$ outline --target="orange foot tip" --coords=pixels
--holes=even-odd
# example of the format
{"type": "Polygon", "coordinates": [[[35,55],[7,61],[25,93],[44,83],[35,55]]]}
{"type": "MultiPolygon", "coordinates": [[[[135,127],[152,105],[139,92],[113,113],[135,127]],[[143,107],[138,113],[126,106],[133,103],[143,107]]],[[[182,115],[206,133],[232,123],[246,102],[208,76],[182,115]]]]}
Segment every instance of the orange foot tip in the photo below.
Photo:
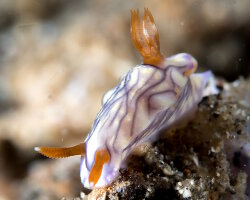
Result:
{"type": "Polygon", "coordinates": [[[103,166],[104,164],[109,162],[110,160],[110,156],[109,152],[105,149],[100,149],[102,150],[97,150],[96,154],[95,155],[95,161],[89,175],[89,183],[91,187],[94,187],[100,178],[102,173],[103,166]]]}

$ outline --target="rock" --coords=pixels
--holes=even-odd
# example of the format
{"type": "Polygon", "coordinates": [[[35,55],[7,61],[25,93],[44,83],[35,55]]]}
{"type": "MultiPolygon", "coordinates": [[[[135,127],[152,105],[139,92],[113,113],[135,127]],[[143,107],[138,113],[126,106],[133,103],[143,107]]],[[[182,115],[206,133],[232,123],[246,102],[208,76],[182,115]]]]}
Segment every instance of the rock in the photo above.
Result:
{"type": "Polygon", "coordinates": [[[249,149],[250,141],[248,137],[249,133],[249,125],[250,105],[246,103],[250,101],[250,81],[239,80],[231,84],[225,83],[225,90],[217,96],[210,96],[202,100],[196,113],[193,120],[189,122],[186,126],[180,129],[175,129],[161,134],[165,134],[164,138],[157,141],[149,148],[144,156],[133,156],[128,160],[127,169],[122,169],[120,177],[108,187],[94,190],[89,194],[89,199],[96,199],[100,197],[103,199],[185,199],[189,198],[194,199],[245,199],[249,197],[250,185],[250,162],[249,149]]]}

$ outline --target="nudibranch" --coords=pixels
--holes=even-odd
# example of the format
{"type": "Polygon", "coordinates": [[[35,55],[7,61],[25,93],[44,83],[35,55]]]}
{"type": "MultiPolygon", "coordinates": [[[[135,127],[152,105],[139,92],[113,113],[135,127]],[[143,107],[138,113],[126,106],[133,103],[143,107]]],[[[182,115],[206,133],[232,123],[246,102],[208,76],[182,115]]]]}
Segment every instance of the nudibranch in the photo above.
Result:
{"type": "Polygon", "coordinates": [[[117,86],[106,93],[103,98],[102,107],[93,124],[90,132],[84,142],[73,147],[63,148],[37,147],[34,149],[47,157],[54,158],[62,158],[77,155],[81,156],[80,176],[82,184],[87,188],[103,187],[108,185],[119,175],[119,170],[132,150],[145,142],[152,141],[162,128],[168,128],[186,114],[195,108],[205,93],[205,89],[212,74],[208,72],[194,74],[197,68],[197,62],[190,54],[182,53],[166,58],[163,55],[160,51],[159,35],[151,12],[145,8],[142,21],[139,15],[139,10],[131,10],[131,33],[133,42],[143,59],[143,64],[135,66],[121,79],[117,86]]]}

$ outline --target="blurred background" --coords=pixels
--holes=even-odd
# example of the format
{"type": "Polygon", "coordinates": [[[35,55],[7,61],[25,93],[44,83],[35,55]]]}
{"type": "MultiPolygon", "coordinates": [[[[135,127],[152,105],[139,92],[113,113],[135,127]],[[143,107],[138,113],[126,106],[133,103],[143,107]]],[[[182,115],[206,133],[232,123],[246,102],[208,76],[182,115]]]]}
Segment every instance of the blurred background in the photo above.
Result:
{"type": "Polygon", "coordinates": [[[71,158],[64,160],[48,160],[32,151],[35,146],[65,146],[77,144],[83,141],[90,130],[93,121],[101,106],[101,99],[105,91],[116,85],[120,77],[132,67],[141,63],[140,57],[133,46],[130,35],[130,9],[139,8],[142,14],[145,6],[150,9],[155,19],[159,31],[162,52],[167,56],[182,52],[190,53],[199,61],[199,71],[211,70],[219,77],[229,81],[237,80],[240,76],[248,78],[250,70],[250,0],[212,0],[208,1],[194,0],[177,1],[173,0],[138,1],[104,0],[0,0],[0,200],[17,199],[59,199],[65,196],[70,197],[79,196],[84,189],[81,185],[79,175],[79,158],[71,158]]]}

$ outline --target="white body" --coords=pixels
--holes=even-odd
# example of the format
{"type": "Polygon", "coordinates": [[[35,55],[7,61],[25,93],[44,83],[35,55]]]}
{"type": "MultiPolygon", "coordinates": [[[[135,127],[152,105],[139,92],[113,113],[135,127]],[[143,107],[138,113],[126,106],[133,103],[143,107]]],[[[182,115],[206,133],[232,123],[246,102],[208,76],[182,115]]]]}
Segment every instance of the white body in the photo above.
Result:
{"type": "Polygon", "coordinates": [[[86,156],[82,157],[81,166],[81,181],[86,188],[92,188],[88,180],[89,174],[95,159],[95,152],[99,149],[106,148],[111,156],[110,162],[103,166],[102,174],[95,187],[101,187],[110,183],[118,174],[121,165],[133,148],[144,142],[149,140],[153,137],[162,129],[170,126],[186,113],[194,108],[204,95],[205,86],[212,74],[208,72],[197,74],[193,74],[188,77],[184,75],[185,71],[189,69],[191,65],[197,64],[194,58],[187,54],[179,54],[166,59],[164,69],[148,65],[140,65],[133,68],[123,77],[116,87],[106,93],[103,98],[103,106],[96,118],[91,131],[89,135],[85,141],[86,145],[86,156]]]}

